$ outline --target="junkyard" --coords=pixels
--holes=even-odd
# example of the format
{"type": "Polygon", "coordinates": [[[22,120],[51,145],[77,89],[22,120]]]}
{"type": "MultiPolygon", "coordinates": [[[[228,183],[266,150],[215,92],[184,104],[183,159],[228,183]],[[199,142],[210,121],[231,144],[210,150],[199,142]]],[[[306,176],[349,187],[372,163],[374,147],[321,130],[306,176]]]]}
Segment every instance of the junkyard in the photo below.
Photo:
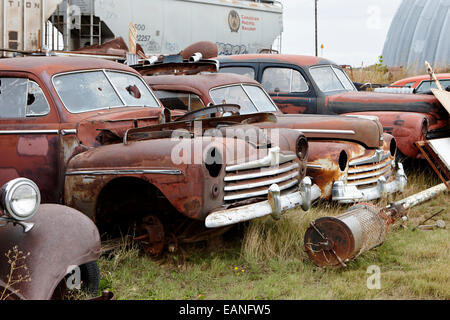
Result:
{"type": "Polygon", "coordinates": [[[395,0],[385,8],[357,3],[349,14],[367,14],[365,28],[375,36],[362,51],[335,45],[326,21],[335,19],[328,0],[300,4],[294,1],[224,0],[101,0],[36,0],[28,1],[2,1],[0,61],[0,182],[0,300],[222,300],[450,300],[450,235],[448,231],[450,176],[450,59],[449,25],[450,1],[395,0]],[[301,49],[292,39],[291,26],[307,22],[293,16],[294,7],[311,10],[306,15],[315,29],[313,46],[301,49]],[[437,35],[425,39],[424,25],[437,35]],[[175,23],[166,22],[173,14],[181,19],[175,23]]]}

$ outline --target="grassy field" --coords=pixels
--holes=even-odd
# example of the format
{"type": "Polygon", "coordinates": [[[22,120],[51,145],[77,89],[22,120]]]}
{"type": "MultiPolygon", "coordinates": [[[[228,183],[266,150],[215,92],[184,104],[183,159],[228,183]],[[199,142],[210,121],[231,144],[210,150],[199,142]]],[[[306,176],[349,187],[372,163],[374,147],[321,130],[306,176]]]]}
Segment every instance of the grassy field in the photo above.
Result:
{"type": "MultiPolygon", "coordinates": [[[[450,234],[448,229],[429,231],[412,231],[411,229],[427,217],[443,208],[448,210],[438,217],[448,223],[450,196],[446,194],[412,210],[406,223],[398,223],[392,227],[387,241],[381,246],[366,253],[349,263],[347,269],[320,269],[312,264],[303,249],[303,237],[309,222],[323,216],[337,215],[346,211],[346,207],[326,204],[320,204],[307,213],[297,210],[289,212],[278,223],[269,218],[253,221],[246,225],[237,227],[224,236],[222,241],[213,246],[201,245],[184,248],[185,254],[166,254],[158,260],[153,260],[143,255],[136,244],[122,248],[100,259],[101,277],[101,290],[108,289],[114,292],[118,299],[189,300],[217,299],[221,300],[302,299],[450,299],[450,234]],[[373,264],[381,268],[381,290],[371,290],[367,289],[367,268],[373,264]]],[[[425,163],[415,162],[408,165],[409,187],[399,199],[440,183],[425,163]]],[[[378,204],[384,207],[386,202],[378,204]]]]}

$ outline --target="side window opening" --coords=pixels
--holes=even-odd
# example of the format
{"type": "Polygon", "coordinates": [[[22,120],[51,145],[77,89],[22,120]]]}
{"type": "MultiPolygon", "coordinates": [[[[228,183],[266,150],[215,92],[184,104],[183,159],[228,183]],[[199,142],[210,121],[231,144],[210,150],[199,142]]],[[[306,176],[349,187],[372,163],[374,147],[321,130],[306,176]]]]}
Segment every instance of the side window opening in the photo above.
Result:
{"type": "Polygon", "coordinates": [[[222,67],[221,69],[220,67],[219,73],[232,73],[241,75],[246,76],[252,79],[255,79],[255,70],[251,67],[222,67]]]}
{"type": "Polygon", "coordinates": [[[27,94],[27,79],[21,78],[0,78],[0,118],[24,118],[26,114],[27,94]]]}
{"type": "Polygon", "coordinates": [[[32,117],[43,116],[47,115],[50,111],[49,105],[42,90],[36,82],[23,78],[0,78],[0,118],[7,119],[12,119],[32,117]]]}
{"type": "Polygon", "coordinates": [[[308,85],[301,73],[296,70],[288,68],[281,68],[271,67],[265,69],[263,73],[262,81],[261,82],[264,88],[269,92],[296,93],[300,93],[309,91],[308,85]]]}

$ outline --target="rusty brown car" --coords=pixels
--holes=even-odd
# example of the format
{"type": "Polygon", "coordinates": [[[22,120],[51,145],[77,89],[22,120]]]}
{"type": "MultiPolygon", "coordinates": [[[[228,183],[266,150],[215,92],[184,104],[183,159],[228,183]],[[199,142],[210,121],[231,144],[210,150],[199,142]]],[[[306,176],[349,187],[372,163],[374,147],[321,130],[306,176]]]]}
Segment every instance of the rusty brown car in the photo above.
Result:
{"type": "Polygon", "coordinates": [[[100,279],[99,269],[96,262],[100,255],[100,238],[97,228],[91,220],[81,213],[68,207],[55,204],[40,205],[40,192],[35,183],[28,179],[18,178],[6,183],[0,192],[0,300],[24,299],[29,300],[46,300],[54,298],[62,298],[67,289],[84,289],[88,294],[96,295],[99,287],[100,279]]]}
{"type": "MultiPolygon", "coordinates": [[[[323,198],[345,203],[374,200],[403,190],[407,181],[402,165],[393,161],[397,150],[395,138],[388,134],[383,134],[382,126],[377,120],[366,117],[347,117],[316,115],[283,115],[276,106],[262,87],[255,81],[245,76],[230,74],[207,73],[192,75],[170,75],[144,76],[145,80],[152,88],[160,100],[167,108],[189,112],[185,117],[199,117],[225,115],[219,107],[214,106],[229,103],[240,105],[240,113],[245,115],[268,111],[276,117],[276,122],[260,122],[254,124],[264,129],[285,128],[297,130],[307,136],[309,144],[308,167],[307,173],[320,188],[323,198]]],[[[153,67],[146,67],[140,70],[148,75],[153,67]]],[[[163,69],[163,65],[157,65],[153,68],[159,72],[163,69]]]]}
{"type": "MultiPolygon", "coordinates": [[[[232,124],[222,120],[187,121],[171,123],[169,115],[137,72],[124,65],[100,59],[68,57],[28,57],[5,59],[0,62],[0,141],[5,156],[0,159],[0,183],[21,176],[35,180],[41,190],[44,202],[64,204],[79,210],[95,221],[103,235],[119,234],[132,227],[139,239],[146,235],[150,253],[159,254],[164,248],[167,239],[191,238],[184,233],[180,236],[174,230],[184,230],[185,220],[202,221],[208,227],[222,227],[267,215],[277,218],[288,209],[298,206],[308,209],[312,201],[320,196],[320,191],[305,178],[307,146],[305,135],[295,130],[280,130],[280,144],[271,141],[271,137],[260,134],[260,129],[251,126],[253,115],[237,116],[232,124]],[[238,139],[232,131],[241,128],[256,132],[254,140],[238,139]]],[[[267,120],[272,114],[264,114],[267,120]]]]}
{"type": "Polygon", "coordinates": [[[384,131],[393,135],[397,140],[398,148],[402,155],[411,158],[422,158],[415,142],[429,139],[450,137],[450,128],[448,122],[449,115],[439,102],[434,96],[426,95],[397,94],[366,92],[358,92],[342,68],[332,61],[319,57],[279,54],[259,54],[257,55],[242,55],[219,57],[220,65],[220,72],[245,74],[261,83],[271,96],[282,112],[290,114],[325,114],[377,116],[384,127],[384,131]]]}

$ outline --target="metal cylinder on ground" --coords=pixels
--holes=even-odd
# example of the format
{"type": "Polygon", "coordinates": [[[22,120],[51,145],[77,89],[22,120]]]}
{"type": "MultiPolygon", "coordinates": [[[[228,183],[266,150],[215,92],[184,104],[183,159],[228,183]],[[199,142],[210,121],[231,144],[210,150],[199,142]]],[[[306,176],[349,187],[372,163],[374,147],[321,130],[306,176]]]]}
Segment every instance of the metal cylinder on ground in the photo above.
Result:
{"type": "Polygon", "coordinates": [[[349,209],[345,214],[335,217],[324,217],[312,222],[305,235],[304,240],[304,247],[310,259],[319,267],[335,267],[346,266],[347,262],[372,249],[382,244],[386,241],[389,230],[389,226],[395,222],[395,220],[406,215],[407,210],[438,196],[447,190],[446,184],[441,184],[400,201],[382,209],[380,209],[371,204],[362,204],[356,205],[349,209]]]}
{"type": "Polygon", "coordinates": [[[349,209],[345,214],[335,217],[325,217],[312,222],[310,228],[306,231],[304,242],[306,251],[309,257],[316,265],[321,267],[334,266],[345,266],[345,263],[352,259],[369,250],[380,245],[386,240],[389,228],[390,221],[388,216],[384,214],[377,208],[369,204],[360,204],[349,209]]]}

